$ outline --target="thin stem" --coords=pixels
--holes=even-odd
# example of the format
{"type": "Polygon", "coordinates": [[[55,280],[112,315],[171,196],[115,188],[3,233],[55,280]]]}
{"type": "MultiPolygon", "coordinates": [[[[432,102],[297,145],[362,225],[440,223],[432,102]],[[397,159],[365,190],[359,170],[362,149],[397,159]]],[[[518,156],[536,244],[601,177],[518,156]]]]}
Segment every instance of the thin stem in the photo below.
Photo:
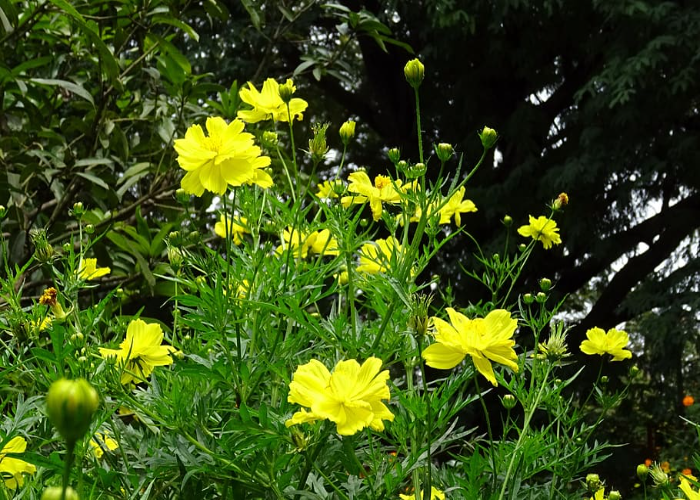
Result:
{"type": "Polygon", "coordinates": [[[418,140],[419,160],[422,164],[424,161],[422,141],[421,121],[420,110],[419,93],[417,88],[414,88],[415,101],[416,113],[417,135],[418,140]]]}
{"type": "Polygon", "coordinates": [[[474,374],[474,381],[476,389],[486,422],[490,445],[489,450],[492,467],[492,487],[496,489],[496,480],[497,476],[495,455],[494,448],[494,440],[489,415],[478,381],[479,372],[475,369],[474,374]]]}
{"type": "Polygon", "coordinates": [[[69,485],[70,477],[70,473],[74,459],[74,455],[75,441],[66,443],[67,449],[66,459],[64,467],[63,480],[61,500],[66,500],[66,492],[69,485]]]}
{"type": "MultiPolygon", "coordinates": [[[[296,157],[296,151],[294,134],[293,129],[293,123],[289,103],[286,103],[287,114],[290,134],[291,147],[292,151],[292,158],[294,173],[294,181],[297,186],[299,182],[298,173],[298,167],[296,157]]],[[[296,189],[292,189],[293,194],[296,189]]]]}

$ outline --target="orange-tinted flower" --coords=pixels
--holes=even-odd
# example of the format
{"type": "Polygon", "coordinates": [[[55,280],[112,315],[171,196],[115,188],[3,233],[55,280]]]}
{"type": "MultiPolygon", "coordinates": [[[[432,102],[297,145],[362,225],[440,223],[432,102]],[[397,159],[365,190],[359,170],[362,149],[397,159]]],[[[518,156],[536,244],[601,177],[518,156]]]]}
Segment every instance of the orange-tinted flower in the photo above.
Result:
{"type": "Polygon", "coordinates": [[[671,466],[670,468],[670,463],[667,461],[665,461],[660,463],[659,467],[666,473],[670,472],[671,466]]]}
{"type": "Polygon", "coordinates": [[[691,395],[687,395],[683,398],[682,402],[685,407],[688,407],[693,405],[694,403],[694,399],[691,395]]]}
{"type": "Polygon", "coordinates": [[[647,458],[644,462],[644,464],[648,467],[650,467],[652,464],[653,463],[651,459],[647,458]]]}
{"type": "Polygon", "coordinates": [[[689,476],[692,475],[692,469],[688,468],[684,468],[681,472],[681,474],[685,476],[689,476]]]}

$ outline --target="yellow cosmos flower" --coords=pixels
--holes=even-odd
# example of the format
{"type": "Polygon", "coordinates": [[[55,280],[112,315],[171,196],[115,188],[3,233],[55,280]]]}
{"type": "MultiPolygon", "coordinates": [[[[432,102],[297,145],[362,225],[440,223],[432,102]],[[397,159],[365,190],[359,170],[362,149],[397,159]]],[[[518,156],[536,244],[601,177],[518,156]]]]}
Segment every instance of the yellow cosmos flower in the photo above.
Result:
{"type": "Polygon", "coordinates": [[[261,149],[254,145],[254,135],[244,132],[244,122],[235,120],[228,124],[221,117],[209,117],[205,123],[209,135],[205,136],[203,129],[198,125],[189,126],[184,138],[175,140],[174,147],[178,155],[177,162],[187,172],[181,182],[181,187],[188,193],[201,196],[206,190],[220,195],[224,193],[229,185],[236,187],[245,184],[255,184],[267,189],[273,185],[272,178],[262,169],[272,163],[269,157],[261,155],[261,149]]]}
{"type": "Polygon", "coordinates": [[[93,259],[85,259],[81,261],[79,268],[79,277],[84,280],[91,281],[89,280],[94,280],[103,276],[110,274],[111,270],[109,267],[97,267],[97,259],[91,258],[93,259]]]}
{"type": "MultiPolygon", "coordinates": [[[[445,496],[444,492],[432,486],[431,489],[430,500],[445,500],[445,496]]],[[[415,494],[408,495],[400,494],[399,497],[403,500],[416,500],[415,494]]],[[[419,500],[423,500],[424,496],[424,490],[421,490],[420,495],[418,498],[419,500]]]]}
{"type": "Polygon", "coordinates": [[[559,245],[562,241],[560,236],[558,233],[559,229],[555,221],[543,216],[541,216],[536,219],[530,215],[529,218],[529,225],[521,226],[518,230],[519,234],[526,237],[531,237],[542,242],[544,249],[548,249],[552,247],[552,245],[559,245]]]}
{"type": "MultiPolygon", "coordinates": [[[[273,78],[268,78],[263,84],[262,90],[260,93],[251,82],[248,83],[248,88],[241,88],[239,95],[242,101],[252,106],[251,110],[241,110],[237,113],[238,118],[248,123],[255,123],[271,119],[275,121],[288,122],[290,114],[292,119],[303,120],[303,113],[309,105],[305,100],[298,98],[292,98],[289,102],[289,116],[287,106],[280,96],[279,89],[279,85],[273,78]]],[[[291,87],[292,93],[296,90],[292,81],[288,79],[286,85],[291,87]]]]}
{"type": "Polygon", "coordinates": [[[19,486],[23,486],[24,480],[23,473],[33,474],[37,471],[35,466],[19,459],[5,456],[8,453],[25,453],[27,444],[24,438],[18,436],[11,439],[3,448],[0,452],[0,475],[3,479],[6,487],[10,489],[15,489],[19,486]]]}
{"type": "Polygon", "coordinates": [[[484,318],[479,318],[472,320],[451,308],[446,308],[451,323],[436,317],[431,318],[436,342],[425,349],[422,354],[428,366],[439,369],[451,369],[458,365],[469,354],[477,370],[496,387],[497,383],[491,361],[504,365],[516,372],[518,371],[517,356],[513,348],[515,342],[512,338],[517,326],[517,320],[512,318],[508,311],[501,309],[493,310],[484,318]]]}
{"type": "MultiPolygon", "coordinates": [[[[233,243],[236,245],[240,245],[243,241],[243,234],[250,234],[250,230],[248,228],[248,223],[247,218],[239,216],[234,216],[232,220],[229,221],[228,231],[233,243]]],[[[222,238],[226,238],[226,223],[228,219],[227,215],[221,214],[220,221],[215,224],[214,231],[216,235],[222,238]]]]}
{"type": "Polygon", "coordinates": [[[321,184],[317,186],[318,190],[316,193],[316,196],[321,199],[325,199],[338,198],[339,196],[338,192],[343,189],[343,181],[339,180],[326,180],[321,184]]]}
{"type": "Polygon", "coordinates": [[[680,481],[680,487],[683,492],[688,500],[700,500],[700,491],[694,491],[692,488],[690,483],[687,478],[681,476],[680,481]]]}
{"type": "Polygon", "coordinates": [[[596,492],[594,496],[589,499],[591,500],[604,500],[604,488],[601,488],[596,492]]]}
{"type": "Polygon", "coordinates": [[[175,348],[165,345],[161,345],[163,340],[163,332],[159,324],[146,324],[141,318],[130,322],[128,326],[125,340],[121,343],[118,349],[99,348],[100,353],[103,358],[116,357],[118,365],[123,368],[121,379],[121,384],[127,384],[131,382],[140,382],[147,379],[155,367],[169,365],[173,363],[171,355],[177,352],[175,348]]]}
{"type": "Polygon", "coordinates": [[[375,242],[370,242],[363,244],[360,250],[360,264],[356,271],[372,274],[384,273],[388,272],[392,264],[396,265],[396,259],[403,251],[401,246],[392,235],[386,239],[380,239],[375,242]]]}
{"type": "Polygon", "coordinates": [[[112,438],[109,434],[105,432],[106,433],[96,433],[93,437],[89,442],[89,444],[91,447],[93,455],[98,459],[103,457],[105,447],[108,451],[112,451],[118,448],[119,446],[118,442],[112,438]]]}
{"type": "Polygon", "coordinates": [[[581,343],[580,348],[583,353],[590,355],[600,355],[609,354],[613,357],[613,361],[621,361],[632,357],[632,353],[624,348],[629,342],[629,337],[626,332],[613,329],[608,330],[607,333],[601,328],[596,327],[589,329],[586,333],[587,339],[581,343]]]}
{"type": "Polygon", "coordinates": [[[306,233],[297,229],[288,228],[283,231],[283,245],[277,248],[276,252],[278,255],[282,253],[286,250],[292,251],[294,256],[298,258],[306,258],[309,254],[328,255],[339,255],[337,240],[333,237],[328,229],[306,233]]]}
{"type": "Polygon", "coordinates": [[[382,203],[389,203],[394,204],[399,203],[401,199],[399,191],[403,183],[399,180],[392,182],[391,178],[381,175],[375,177],[374,184],[365,171],[351,173],[348,177],[349,182],[348,191],[356,195],[343,197],[341,200],[342,205],[346,208],[352,204],[361,204],[369,201],[373,217],[375,221],[380,219],[383,211],[382,207],[382,203]]]}
{"type": "Polygon", "coordinates": [[[461,226],[461,214],[478,211],[474,203],[470,200],[463,200],[466,188],[462,187],[454,193],[443,207],[439,211],[440,217],[439,224],[449,224],[453,216],[455,221],[458,226],[461,226]]]}
{"type": "Polygon", "coordinates": [[[31,322],[33,328],[38,331],[42,332],[48,329],[52,324],[52,318],[47,316],[48,317],[45,317],[41,320],[35,320],[31,322]]]}
{"type": "Polygon", "coordinates": [[[340,361],[331,373],[319,360],[313,360],[297,368],[290,386],[288,401],[309,408],[310,411],[303,409],[296,413],[284,425],[289,426],[325,419],[332,421],[337,425],[337,432],[342,435],[352,435],[368,427],[380,432],[384,430],[383,420],[393,421],[394,416],[381,400],[391,399],[388,384],[389,370],[380,371],[383,361],[372,356],[361,365],[355,360],[340,361]]]}

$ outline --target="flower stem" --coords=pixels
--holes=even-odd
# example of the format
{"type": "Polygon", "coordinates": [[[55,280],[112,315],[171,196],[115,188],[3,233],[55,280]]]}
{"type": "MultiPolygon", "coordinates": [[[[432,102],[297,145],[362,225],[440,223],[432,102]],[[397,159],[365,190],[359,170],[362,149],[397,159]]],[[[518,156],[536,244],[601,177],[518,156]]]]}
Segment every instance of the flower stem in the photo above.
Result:
{"type": "Polygon", "coordinates": [[[420,110],[419,93],[417,88],[414,88],[415,101],[416,113],[417,135],[418,143],[419,159],[420,163],[424,163],[422,140],[421,121],[420,110]]]}
{"type": "Polygon", "coordinates": [[[69,485],[70,473],[74,459],[74,455],[75,441],[71,441],[66,443],[67,448],[67,452],[66,457],[64,468],[62,490],[61,500],[66,500],[66,492],[69,485]]]}

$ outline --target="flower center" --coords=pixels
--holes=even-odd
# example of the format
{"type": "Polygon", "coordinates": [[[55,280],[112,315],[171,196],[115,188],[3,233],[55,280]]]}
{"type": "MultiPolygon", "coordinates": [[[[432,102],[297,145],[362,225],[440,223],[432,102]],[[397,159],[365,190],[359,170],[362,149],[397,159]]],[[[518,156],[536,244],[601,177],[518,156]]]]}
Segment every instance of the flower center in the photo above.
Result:
{"type": "Polygon", "coordinates": [[[380,190],[390,185],[391,185],[391,180],[388,176],[378,175],[375,179],[375,187],[380,190]]]}

